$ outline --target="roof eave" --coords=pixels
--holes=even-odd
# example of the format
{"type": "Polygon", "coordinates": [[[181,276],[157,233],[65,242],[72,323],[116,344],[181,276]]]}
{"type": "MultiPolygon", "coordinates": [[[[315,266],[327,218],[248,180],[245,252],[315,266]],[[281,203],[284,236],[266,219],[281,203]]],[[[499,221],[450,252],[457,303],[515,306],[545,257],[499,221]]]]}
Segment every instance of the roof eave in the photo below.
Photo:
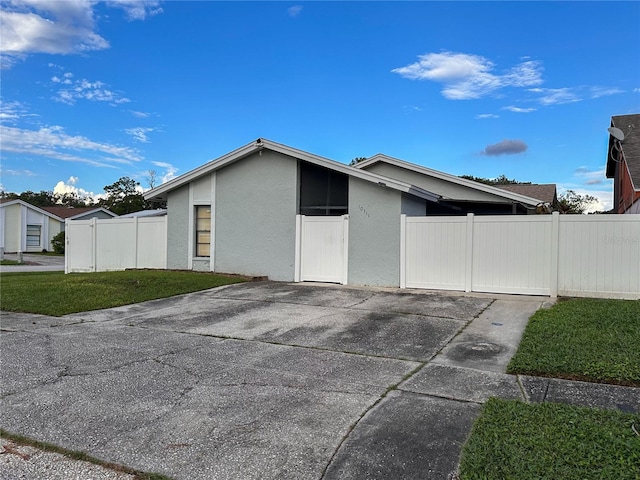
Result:
{"type": "Polygon", "coordinates": [[[350,166],[316,155],[265,139],[259,139],[207,163],[143,194],[145,199],[162,198],[170,191],[188,183],[206,174],[219,169],[265,148],[297,159],[310,162],[344,174],[417,196],[432,201],[438,201],[439,196],[420,188],[401,181],[354,168],[350,166]]]}
{"type": "Polygon", "coordinates": [[[449,174],[417,165],[383,154],[377,154],[357,164],[356,163],[355,168],[360,169],[382,161],[393,165],[437,178],[488,193],[520,203],[535,206],[541,203],[540,200],[523,195],[510,192],[494,187],[462,178],[449,174]]]}

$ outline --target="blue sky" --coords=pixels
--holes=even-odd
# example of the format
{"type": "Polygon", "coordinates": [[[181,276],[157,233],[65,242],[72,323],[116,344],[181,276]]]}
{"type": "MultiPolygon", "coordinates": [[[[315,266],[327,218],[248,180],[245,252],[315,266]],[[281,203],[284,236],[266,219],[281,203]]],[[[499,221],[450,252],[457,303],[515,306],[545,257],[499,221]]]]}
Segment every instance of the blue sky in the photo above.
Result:
{"type": "Polygon", "coordinates": [[[159,182],[174,177],[261,137],[346,163],[352,158],[382,153],[456,175],[504,176],[537,183],[556,183],[561,191],[569,189],[598,196],[604,208],[611,208],[612,184],[604,175],[610,116],[640,112],[640,2],[283,2],[71,1],[1,1],[1,185],[6,192],[51,190],[101,194],[104,187],[127,175],[147,186],[148,170],[156,171],[159,182]]]}

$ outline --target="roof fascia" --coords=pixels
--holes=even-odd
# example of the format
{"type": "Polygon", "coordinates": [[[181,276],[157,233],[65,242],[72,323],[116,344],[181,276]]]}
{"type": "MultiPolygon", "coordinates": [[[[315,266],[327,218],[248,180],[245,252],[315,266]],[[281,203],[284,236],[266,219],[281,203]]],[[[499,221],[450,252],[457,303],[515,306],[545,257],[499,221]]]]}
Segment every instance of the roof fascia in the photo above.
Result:
{"type": "Polygon", "coordinates": [[[379,162],[384,162],[402,168],[450,182],[463,186],[495,195],[500,197],[505,198],[521,203],[529,204],[533,206],[538,205],[540,201],[531,197],[511,192],[477,182],[469,180],[439,171],[407,162],[384,154],[377,154],[355,165],[355,168],[361,169],[379,162]]]}
{"type": "Polygon", "coordinates": [[[22,200],[17,199],[4,203],[0,204],[2,208],[12,205],[19,204],[36,211],[44,215],[64,223],[64,219],[56,215],[46,211],[40,208],[22,200]]]}
{"type": "Polygon", "coordinates": [[[144,199],[149,199],[163,195],[172,190],[190,182],[201,176],[224,167],[249,155],[265,148],[272,151],[280,153],[358,178],[386,187],[414,195],[427,200],[437,202],[440,197],[421,188],[390,178],[357,169],[329,159],[265,139],[259,139],[207,163],[150,191],[144,193],[144,199]]]}
{"type": "Polygon", "coordinates": [[[70,217],[67,217],[68,220],[73,220],[77,218],[78,217],[80,217],[92,214],[101,211],[110,215],[113,217],[117,217],[117,214],[114,213],[102,207],[87,211],[86,212],[80,213],[70,217]]]}

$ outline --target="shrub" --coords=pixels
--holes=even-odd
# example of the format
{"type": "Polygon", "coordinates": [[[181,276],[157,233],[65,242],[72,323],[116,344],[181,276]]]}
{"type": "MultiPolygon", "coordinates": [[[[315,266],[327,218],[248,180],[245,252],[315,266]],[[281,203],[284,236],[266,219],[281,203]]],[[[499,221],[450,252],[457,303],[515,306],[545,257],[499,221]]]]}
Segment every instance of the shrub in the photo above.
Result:
{"type": "Polygon", "coordinates": [[[61,231],[61,232],[55,235],[52,239],[52,245],[54,252],[60,254],[64,254],[65,252],[65,231],[61,231]]]}

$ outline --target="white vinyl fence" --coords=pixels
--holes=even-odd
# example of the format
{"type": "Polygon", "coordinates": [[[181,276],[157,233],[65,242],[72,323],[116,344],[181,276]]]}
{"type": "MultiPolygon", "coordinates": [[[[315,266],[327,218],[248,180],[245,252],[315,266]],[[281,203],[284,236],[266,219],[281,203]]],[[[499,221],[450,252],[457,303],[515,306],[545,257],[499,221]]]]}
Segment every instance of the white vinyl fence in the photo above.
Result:
{"type": "Polygon", "coordinates": [[[122,270],[129,268],[142,268],[165,269],[167,264],[167,216],[153,217],[79,220],[66,221],[65,228],[66,247],[65,252],[65,273],[122,270]]]}
{"type": "Polygon", "coordinates": [[[465,217],[401,217],[401,258],[400,271],[402,288],[418,288],[558,296],[573,296],[640,299],[640,215],[554,215],[522,216],[475,216],[471,214],[465,217]]]}

